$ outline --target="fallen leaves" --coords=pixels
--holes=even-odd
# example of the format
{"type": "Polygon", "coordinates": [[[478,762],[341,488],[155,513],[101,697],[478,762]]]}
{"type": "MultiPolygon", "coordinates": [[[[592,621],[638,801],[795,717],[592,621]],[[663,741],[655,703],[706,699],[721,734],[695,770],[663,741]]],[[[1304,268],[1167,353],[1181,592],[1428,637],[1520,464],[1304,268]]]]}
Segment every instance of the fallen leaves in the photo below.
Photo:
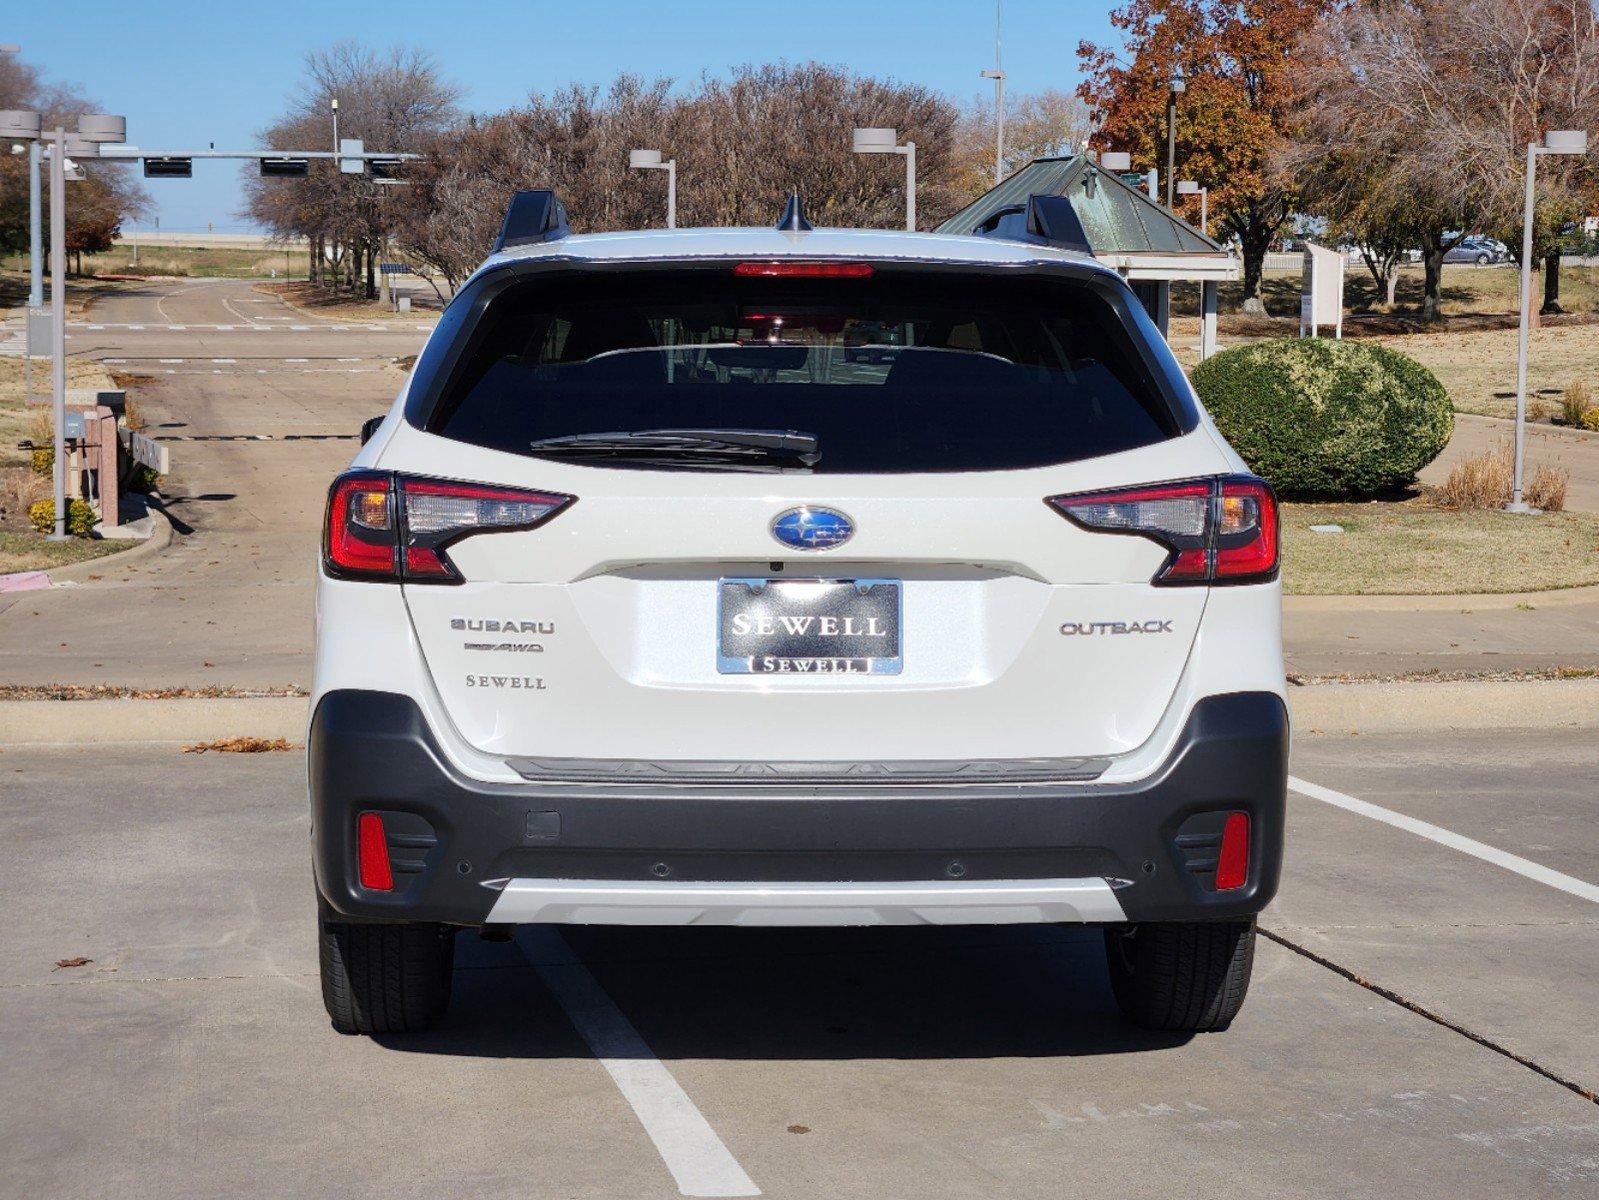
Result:
{"type": "Polygon", "coordinates": [[[281,737],[271,739],[247,736],[237,736],[187,745],[181,751],[186,754],[201,754],[211,751],[222,753],[262,753],[292,750],[293,746],[285,739],[281,737]]]}
{"type": "Polygon", "coordinates": [[[94,962],[92,958],[81,956],[66,958],[57,961],[52,970],[79,968],[94,962]]]}

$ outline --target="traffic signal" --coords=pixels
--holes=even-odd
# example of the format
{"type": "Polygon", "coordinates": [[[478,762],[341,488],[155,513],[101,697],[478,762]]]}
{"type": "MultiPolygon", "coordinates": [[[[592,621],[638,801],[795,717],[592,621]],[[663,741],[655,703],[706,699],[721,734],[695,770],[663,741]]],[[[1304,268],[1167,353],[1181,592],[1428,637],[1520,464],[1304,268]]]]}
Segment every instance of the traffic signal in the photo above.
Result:
{"type": "Polygon", "coordinates": [[[146,157],[142,159],[144,178],[192,178],[192,159],[187,157],[146,157]]]}
{"type": "Polygon", "coordinates": [[[303,178],[309,175],[309,161],[304,158],[281,157],[279,158],[261,158],[260,163],[260,175],[264,178],[303,178]]]}

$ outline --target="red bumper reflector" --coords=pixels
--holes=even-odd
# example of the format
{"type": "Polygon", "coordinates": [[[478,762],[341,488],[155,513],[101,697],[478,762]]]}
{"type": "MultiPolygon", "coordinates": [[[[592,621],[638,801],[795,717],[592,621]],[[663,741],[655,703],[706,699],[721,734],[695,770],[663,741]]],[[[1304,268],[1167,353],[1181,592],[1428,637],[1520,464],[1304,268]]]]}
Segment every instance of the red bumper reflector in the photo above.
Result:
{"type": "Polygon", "coordinates": [[[1244,812],[1233,812],[1226,818],[1215,878],[1216,891],[1233,890],[1244,886],[1248,879],[1250,828],[1250,817],[1244,812]]]}
{"type": "Polygon", "coordinates": [[[381,815],[369,812],[358,816],[358,835],[357,850],[359,879],[363,888],[376,891],[393,891],[393,881],[384,826],[381,815]]]}

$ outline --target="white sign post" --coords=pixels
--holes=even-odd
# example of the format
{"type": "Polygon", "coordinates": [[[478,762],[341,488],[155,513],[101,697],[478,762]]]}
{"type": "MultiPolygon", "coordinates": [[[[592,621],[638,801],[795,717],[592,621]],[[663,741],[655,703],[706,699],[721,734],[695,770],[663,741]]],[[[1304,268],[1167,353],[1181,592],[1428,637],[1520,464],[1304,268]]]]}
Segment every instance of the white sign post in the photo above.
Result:
{"type": "Polygon", "coordinates": [[[1304,255],[1300,317],[1300,336],[1317,337],[1322,326],[1332,326],[1334,338],[1341,339],[1342,330],[1345,258],[1339,251],[1307,244],[1304,255]]]}

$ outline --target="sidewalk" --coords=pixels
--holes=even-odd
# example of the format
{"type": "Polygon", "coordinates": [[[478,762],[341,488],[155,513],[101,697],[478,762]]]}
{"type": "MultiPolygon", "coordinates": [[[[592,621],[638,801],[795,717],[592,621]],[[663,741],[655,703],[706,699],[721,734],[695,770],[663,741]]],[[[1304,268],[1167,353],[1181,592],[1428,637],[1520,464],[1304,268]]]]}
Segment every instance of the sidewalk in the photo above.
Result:
{"type": "Polygon", "coordinates": [[[1388,677],[1435,673],[1485,673],[1599,669],[1599,586],[1567,590],[1505,595],[1459,596],[1286,597],[1283,607],[1285,658],[1290,676],[1325,677],[1388,677]]]}

